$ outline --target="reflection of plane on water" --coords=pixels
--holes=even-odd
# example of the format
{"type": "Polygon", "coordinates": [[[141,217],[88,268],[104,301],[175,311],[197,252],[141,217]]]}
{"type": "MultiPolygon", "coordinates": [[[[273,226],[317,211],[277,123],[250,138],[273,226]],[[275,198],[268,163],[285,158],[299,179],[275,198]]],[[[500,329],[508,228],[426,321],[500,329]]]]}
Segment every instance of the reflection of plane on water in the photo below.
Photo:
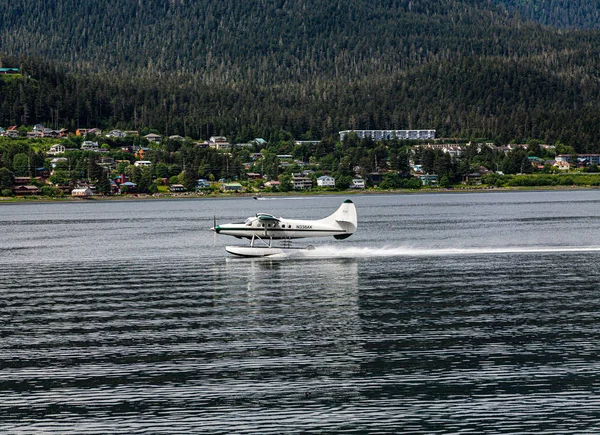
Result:
{"type": "Polygon", "coordinates": [[[287,219],[264,213],[257,213],[255,217],[248,217],[244,223],[235,223],[220,225],[215,224],[212,230],[219,234],[229,235],[239,238],[245,238],[250,240],[250,246],[227,246],[226,251],[235,255],[247,257],[261,257],[284,253],[300,249],[315,249],[311,247],[299,248],[291,248],[291,240],[301,238],[324,237],[332,236],[336,239],[344,239],[352,235],[357,230],[357,215],[355,206],[351,200],[345,200],[335,213],[325,218],[318,220],[305,220],[287,219]],[[275,248],[272,244],[272,240],[283,240],[283,246],[275,248]]]}

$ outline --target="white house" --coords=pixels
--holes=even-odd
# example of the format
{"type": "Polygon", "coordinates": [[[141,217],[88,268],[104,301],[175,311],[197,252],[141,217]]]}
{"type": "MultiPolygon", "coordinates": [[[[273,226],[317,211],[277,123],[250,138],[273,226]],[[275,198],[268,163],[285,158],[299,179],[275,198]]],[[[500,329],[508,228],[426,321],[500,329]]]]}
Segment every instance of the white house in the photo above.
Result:
{"type": "Polygon", "coordinates": [[[355,189],[363,189],[366,187],[365,184],[365,180],[361,178],[355,178],[352,180],[352,184],[348,187],[355,189]]]}
{"type": "Polygon", "coordinates": [[[124,132],[120,130],[112,130],[106,135],[107,137],[118,138],[122,138],[126,136],[125,132],[124,132]]]}
{"type": "Polygon", "coordinates": [[[303,177],[293,176],[292,180],[293,184],[293,188],[294,190],[298,190],[311,189],[312,187],[312,183],[311,179],[307,177],[303,177]]]}
{"type": "Polygon", "coordinates": [[[317,180],[317,185],[320,187],[335,187],[335,178],[325,175],[324,176],[318,177],[317,180]]]}
{"type": "Polygon", "coordinates": [[[134,166],[139,167],[147,167],[151,166],[152,162],[151,161],[141,160],[140,161],[136,161],[134,162],[134,166]]]}
{"type": "Polygon", "coordinates": [[[147,134],[147,135],[143,137],[145,138],[150,142],[155,143],[159,143],[162,141],[162,137],[160,135],[154,134],[150,133],[152,134],[147,134]]]}
{"type": "Polygon", "coordinates": [[[91,189],[87,186],[83,187],[81,187],[73,189],[71,193],[72,197],[80,197],[84,198],[93,196],[93,193],[91,189]]]}
{"type": "Polygon", "coordinates": [[[232,146],[228,142],[226,138],[227,137],[219,136],[211,136],[209,140],[209,147],[212,148],[219,150],[226,149],[228,149],[232,146]]]}
{"type": "Polygon", "coordinates": [[[99,148],[99,146],[97,142],[87,141],[83,141],[82,145],[81,146],[81,150],[92,151],[97,151],[99,148]]]}
{"type": "Polygon", "coordinates": [[[52,145],[47,153],[47,155],[56,155],[65,153],[66,147],[60,144],[54,144],[56,145],[52,145]]]}

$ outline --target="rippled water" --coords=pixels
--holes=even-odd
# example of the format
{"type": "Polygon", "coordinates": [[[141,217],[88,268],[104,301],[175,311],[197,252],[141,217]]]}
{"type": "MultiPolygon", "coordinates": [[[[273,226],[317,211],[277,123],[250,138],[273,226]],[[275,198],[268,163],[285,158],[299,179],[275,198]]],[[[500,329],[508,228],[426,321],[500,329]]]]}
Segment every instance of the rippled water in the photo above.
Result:
{"type": "Polygon", "coordinates": [[[0,433],[273,433],[306,432],[394,433],[599,433],[600,423],[600,295],[598,290],[600,250],[600,191],[553,192],[447,194],[352,197],[359,211],[359,231],[346,241],[311,239],[317,248],[306,255],[258,260],[230,258],[222,247],[237,241],[207,231],[216,215],[219,222],[237,221],[258,211],[299,218],[324,217],[337,208],[342,197],[111,202],[0,205],[0,433]]]}

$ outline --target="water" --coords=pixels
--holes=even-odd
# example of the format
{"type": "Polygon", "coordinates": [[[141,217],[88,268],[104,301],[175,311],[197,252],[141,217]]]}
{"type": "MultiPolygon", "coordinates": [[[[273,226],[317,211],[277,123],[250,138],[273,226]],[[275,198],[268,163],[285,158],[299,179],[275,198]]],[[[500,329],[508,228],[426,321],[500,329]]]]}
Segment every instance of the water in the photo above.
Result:
{"type": "Polygon", "coordinates": [[[210,233],[214,215],[222,223],[240,220],[259,211],[287,217],[318,218],[334,212],[344,197],[154,201],[90,202],[50,204],[2,204],[0,208],[0,433],[292,433],[296,432],[397,433],[598,433],[600,429],[600,270],[600,193],[596,191],[353,196],[359,215],[359,231],[348,240],[311,239],[316,249],[302,255],[258,260],[231,258],[222,246],[243,241],[210,233]]]}

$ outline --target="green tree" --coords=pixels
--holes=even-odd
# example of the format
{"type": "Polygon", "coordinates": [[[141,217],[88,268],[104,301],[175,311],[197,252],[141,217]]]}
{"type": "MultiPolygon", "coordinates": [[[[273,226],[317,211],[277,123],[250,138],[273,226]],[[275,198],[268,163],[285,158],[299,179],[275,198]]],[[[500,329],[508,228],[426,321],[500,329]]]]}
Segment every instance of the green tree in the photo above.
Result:
{"type": "Polygon", "coordinates": [[[5,168],[0,168],[0,190],[9,189],[12,187],[14,178],[12,173],[9,169],[5,168]]]}
{"type": "Polygon", "coordinates": [[[13,168],[16,176],[26,176],[30,175],[29,166],[29,158],[27,154],[23,153],[19,153],[14,156],[13,161],[13,168]]]}

